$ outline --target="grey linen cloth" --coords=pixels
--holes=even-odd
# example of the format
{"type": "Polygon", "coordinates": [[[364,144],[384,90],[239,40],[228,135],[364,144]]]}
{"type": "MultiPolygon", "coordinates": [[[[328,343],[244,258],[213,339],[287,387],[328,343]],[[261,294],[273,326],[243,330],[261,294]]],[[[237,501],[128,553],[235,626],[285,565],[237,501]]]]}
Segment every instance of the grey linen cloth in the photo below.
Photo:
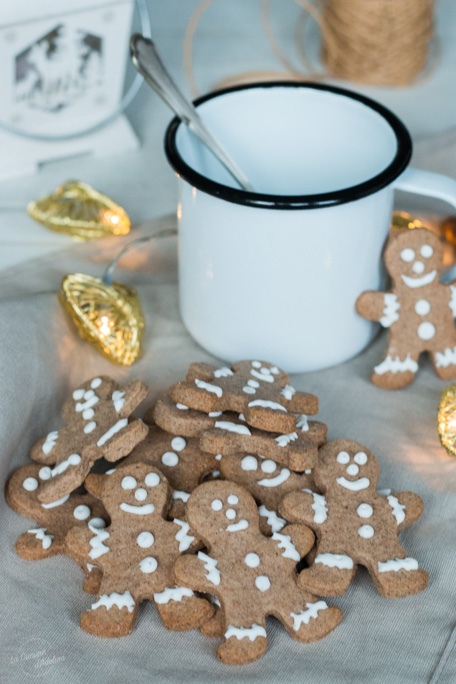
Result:
{"type": "MultiPolygon", "coordinates": [[[[93,598],[82,592],[82,572],[72,560],[61,557],[30,563],[16,556],[13,545],[20,534],[35,525],[10,510],[1,496],[0,681],[10,684],[37,680],[49,683],[107,682],[211,682],[215,681],[311,683],[350,682],[430,682],[444,684],[456,682],[456,650],[452,633],[456,620],[456,462],[440,447],[436,427],[436,412],[439,395],[444,386],[425,359],[413,386],[399,391],[384,391],[369,383],[370,370],[381,358],[386,340],[381,335],[364,353],[349,362],[328,370],[291,378],[296,388],[316,393],[320,399],[320,418],[329,425],[328,439],[353,438],[372,450],[381,465],[379,488],[416,491],[424,500],[423,518],[400,535],[406,550],[431,575],[428,589],[416,596],[390,601],[379,595],[366,571],[361,567],[345,596],[327,600],[342,607],[344,621],[325,639],[309,646],[293,640],[278,622],[268,618],[269,651],[256,663],[234,669],[219,663],[213,653],[218,642],[204,637],[197,631],[178,633],[165,631],[152,604],[143,604],[134,634],[119,640],[97,639],[79,628],[80,613],[90,607],[93,598]]],[[[146,408],[170,384],[184,377],[190,361],[215,361],[190,338],[181,321],[178,308],[175,237],[145,246],[125,257],[115,279],[135,285],[140,294],[147,325],[142,359],[131,370],[111,365],[79,338],[55,297],[62,275],[78,271],[100,276],[107,262],[130,237],[83,245],[0,274],[0,463],[2,484],[17,467],[27,462],[29,449],[36,440],[61,425],[60,409],[63,400],[76,384],[100,373],[110,374],[120,382],[139,377],[151,386],[146,408]]],[[[174,225],[171,218],[142,228],[142,234],[174,225]]]]}

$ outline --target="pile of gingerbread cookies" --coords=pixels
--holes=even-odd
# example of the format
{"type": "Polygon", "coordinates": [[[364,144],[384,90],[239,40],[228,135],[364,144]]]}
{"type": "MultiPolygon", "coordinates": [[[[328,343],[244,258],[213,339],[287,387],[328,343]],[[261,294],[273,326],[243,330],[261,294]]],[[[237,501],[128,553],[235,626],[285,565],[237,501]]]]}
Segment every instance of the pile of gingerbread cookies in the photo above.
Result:
{"type": "Polygon", "coordinates": [[[140,603],[146,599],[154,602],[165,628],[180,631],[199,628],[204,635],[223,639],[216,652],[222,663],[241,664],[255,661],[267,648],[266,615],[277,617],[293,638],[306,643],[322,639],[342,621],[341,610],[318,597],[343,595],[354,577],[359,563],[367,568],[379,592],[390,599],[413,594],[427,587],[428,575],[406,553],[398,539],[398,532],[421,517],[422,499],[410,492],[376,492],[379,466],[372,452],[349,439],[326,442],[326,424],[308,418],[318,413],[318,398],[293,388],[286,373],[268,362],[242,361],[221,369],[207,364],[191,364],[185,381],[168,388],[141,420],[131,415],[147,395],[147,387],[138,379],[122,387],[108,377],[93,378],[74,391],[63,406],[64,427],[51,432],[31,449],[32,462],[13,473],[6,487],[7,502],[17,512],[39,524],[20,535],[15,547],[20,557],[33,561],[62,553],[75,559],[85,574],[84,590],[97,596],[80,620],[82,629],[99,637],[120,637],[133,631],[140,603]]]}

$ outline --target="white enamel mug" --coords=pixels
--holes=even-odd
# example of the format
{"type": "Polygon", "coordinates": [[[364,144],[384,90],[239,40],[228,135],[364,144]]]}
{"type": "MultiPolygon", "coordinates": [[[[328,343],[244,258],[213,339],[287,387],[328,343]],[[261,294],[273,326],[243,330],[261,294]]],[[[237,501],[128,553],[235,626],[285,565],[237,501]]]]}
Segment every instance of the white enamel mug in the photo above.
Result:
{"type": "Polygon", "coordinates": [[[410,135],[401,121],[381,104],[348,90],[317,84],[280,82],[236,87],[214,92],[195,101],[199,114],[255,187],[255,194],[240,190],[227,172],[181,122],[174,118],[167,130],[165,144],[166,156],[179,177],[179,288],[181,313],[186,327],[197,342],[214,355],[228,362],[251,357],[270,360],[289,372],[313,371],[340,363],[359,353],[370,342],[378,326],[360,317],[355,310],[355,300],[362,291],[379,289],[383,285],[382,249],[389,231],[395,189],[438,197],[456,206],[456,181],[448,177],[407,168],[413,150],[410,135]]]}

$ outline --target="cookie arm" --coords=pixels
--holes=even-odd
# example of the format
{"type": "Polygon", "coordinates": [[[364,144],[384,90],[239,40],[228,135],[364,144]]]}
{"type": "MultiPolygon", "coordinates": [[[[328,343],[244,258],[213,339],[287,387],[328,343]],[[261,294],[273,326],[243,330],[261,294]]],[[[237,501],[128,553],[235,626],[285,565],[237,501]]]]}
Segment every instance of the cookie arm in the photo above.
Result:
{"type": "Polygon", "coordinates": [[[103,457],[110,462],[115,462],[129,454],[137,444],[138,444],[147,436],[149,428],[139,419],[134,419],[112,437],[107,440],[101,448],[103,457]]]}
{"type": "Polygon", "coordinates": [[[178,585],[190,588],[195,591],[212,595],[217,595],[218,586],[216,585],[207,578],[207,571],[202,560],[195,555],[183,555],[178,558],[174,565],[173,572],[174,578],[178,585]]]}
{"type": "Polygon", "coordinates": [[[77,526],[70,529],[65,538],[66,548],[74,557],[86,559],[92,564],[101,567],[102,563],[98,558],[93,558],[90,554],[94,547],[89,543],[95,536],[94,532],[87,527],[77,526]]]}
{"type": "Polygon", "coordinates": [[[365,291],[356,299],[356,311],[363,317],[369,320],[380,322],[384,316],[386,304],[385,301],[385,295],[386,293],[374,291],[365,291]]]}
{"type": "Polygon", "coordinates": [[[290,537],[291,541],[298,552],[301,558],[307,555],[313,547],[315,542],[315,535],[310,529],[310,528],[302,524],[289,524],[280,530],[280,535],[285,535],[290,537]]]}
{"type": "Polygon", "coordinates": [[[417,521],[421,516],[423,509],[423,501],[418,495],[412,492],[407,491],[396,493],[387,497],[389,503],[392,509],[392,514],[395,515],[398,525],[398,529],[399,531],[417,521]]]}
{"type": "Polygon", "coordinates": [[[56,449],[51,449],[47,454],[43,452],[42,448],[47,438],[41,438],[32,448],[30,452],[30,458],[34,461],[41,464],[45,465],[52,466],[56,463],[56,449]]]}
{"type": "Polygon", "coordinates": [[[284,497],[279,505],[279,512],[287,521],[294,523],[302,523],[306,525],[314,531],[318,529],[320,525],[315,519],[315,512],[312,507],[314,500],[312,493],[305,491],[294,491],[289,493],[284,497]]]}
{"type": "Polygon", "coordinates": [[[214,371],[217,370],[217,367],[210,364],[204,363],[192,363],[189,368],[186,378],[186,382],[193,384],[196,378],[205,381],[209,381],[214,379],[214,371]]]}
{"type": "Polygon", "coordinates": [[[135,380],[126,384],[124,388],[125,397],[125,402],[119,413],[119,417],[128,417],[146,397],[148,393],[148,388],[141,380],[135,380]]]}

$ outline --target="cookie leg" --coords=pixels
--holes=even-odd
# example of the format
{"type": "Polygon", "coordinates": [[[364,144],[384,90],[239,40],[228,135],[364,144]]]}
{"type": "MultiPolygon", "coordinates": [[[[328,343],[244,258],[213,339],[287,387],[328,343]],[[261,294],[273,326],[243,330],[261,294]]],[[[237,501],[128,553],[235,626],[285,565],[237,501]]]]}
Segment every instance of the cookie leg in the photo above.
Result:
{"type": "Polygon", "coordinates": [[[419,352],[402,349],[396,346],[389,346],[386,351],[385,356],[382,362],[374,368],[371,379],[374,384],[382,388],[395,389],[406,386],[412,382],[418,369],[419,352]]]}
{"type": "Polygon", "coordinates": [[[304,569],[298,576],[298,585],[303,589],[313,594],[324,596],[338,596],[344,594],[353,578],[356,572],[356,566],[350,557],[342,554],[337,554],[327,551],[323,547],[319,547],[318,552],[311,567],[304,569]]]}
{"type": "Polygon", "coordinates": [[[428,573],[418,567],[418,562],[414,559],[406,556],[405,552],[401,545],[397,543],[386,549],[382,548],[382,556],[372,561],[368,568],[375,585],[380,593],[387,598],[398,598],[415,594],[425,589],[428,583],[428,573]]]}
{"type": "Polygon", "coordinates": [[[198,628],[211,618],[215,609],[213,605],[205,599],[196,597],[191,590],[181,587],[167,588],[159,594],[154,594],[154,599],[156,603],[159,614],[165,628],[171,631],[185,631],[198,628]]]}
{"type": "Polygon", "coordinates": [[[430,353],[431,359],[436,373],[442,380],[450,380],[456,378],[456,338],[447,344],[449,345],[440,351],[432,352],[430,353]]]}
{"type": "Polygon", "coordinates": [[[210,619],[201,626],[200,631],[204,636],[212,638],[220,638],[224,636],[224,627],[223,614],[220,608],[216,607],[214,614],[210,619]]]}
{"type": "Polygon", "coordinates": [[[219,660],[225,664],[238,665],[250,663],[256,660],[263,655],[267,648],[266,624],[264,617],[247,622],[236,619],[232,615],[232,619],[225,618],[225,623],[226,627],[224,635],[224,641],[217,649],[216,654],[219,660]]]}
{"type": "Polygon", "coordinates": [[[291,606],[283,607],[276,616],[280,619],[284,626],[293,638],[303,642],[311,642],[316,641],[324,637],[328,634],[338,625],[342,618],[342,611],[337,607],[329,607],[324,600],[319,600],[315,597],[307,595],[308,600],[296,602],[291,606]]]}
{"type": "Polygon", "coordinates": [[[124,636],[131,633],[135,624],[139,606],[129,590],[117,586],[103,578],[100,585],[99,594],[96,601],[92,604],[91,609],[83,613],[81,617],[81,627],[87,632],[96,636],[109,638],[124,636]]]}

